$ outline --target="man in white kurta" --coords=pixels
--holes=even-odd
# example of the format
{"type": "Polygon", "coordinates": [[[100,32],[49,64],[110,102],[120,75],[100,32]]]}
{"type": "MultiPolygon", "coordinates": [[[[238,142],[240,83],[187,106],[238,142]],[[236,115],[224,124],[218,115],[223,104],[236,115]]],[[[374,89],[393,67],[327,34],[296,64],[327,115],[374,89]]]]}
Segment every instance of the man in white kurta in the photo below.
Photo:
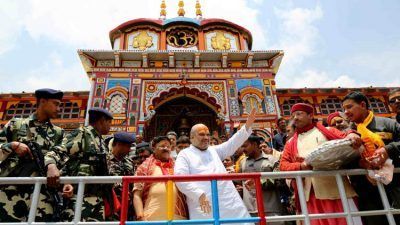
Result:
{"type": "MultiPolygon", "coordinates": [[[[251,127],[254,121],[255,115],[255,110],[252,110],[246,123],[241,129],[226,142],[222,144],[214,146],[209,146],[210,134],[208,128],[202,124],[198,124],[193,127],[190,134],[192,144],[187,148],[181,151],[178,156],[175,163],[174,174],[177,175],[202,174],[216,174],[227,173],[222,160],[234,154],[237,149],[245,142],[252,132],[251,127]]],[[[186,195],[190,219],[208,219],[212,218],[212,212],[209,212],[209,204],[212,204],[211,184],[209,180],[204,182],[186,182],[176,183],[179,190],[186,195]]],[[[220,218],[251,218],[240,196],[231,181],[218,181],[218,194],[220,214],[220,218]]],[[[249,225],[253,223],[240,223],[249,225]]]]}

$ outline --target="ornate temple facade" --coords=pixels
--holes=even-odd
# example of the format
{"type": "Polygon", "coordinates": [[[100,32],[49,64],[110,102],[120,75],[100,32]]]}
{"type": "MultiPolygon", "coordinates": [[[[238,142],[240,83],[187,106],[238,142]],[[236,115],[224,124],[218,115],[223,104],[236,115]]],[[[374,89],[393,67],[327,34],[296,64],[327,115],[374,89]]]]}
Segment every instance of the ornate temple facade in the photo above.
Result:
{"type": "MultiPolygon", "coordinates": [[[[264,135],[269,134],[276,126],[276,119],[281,116],[288,117],[291,105],[298,102],[307,102],[314,105],[317,118],[324,119],[330,112],[341,111],[341,99],[350,91],[355,89],[338,88],[316,89],[276,89],[275,79],[284,54],[283,50],[274,50],[252,51],[252,37],[251,32],[237,24],[221,19],[202,19],[199,3],[196,7],[197,18],[184,17],[183,3],[181,3],[177,18],[165,19],[165,3],[159,19],[135,19],[124,23],[109,32],[112,50],[77,50],[91,85],[91,90],[82,92],[66,92],[59,119],[54,122],[70,131],[85,123],[87,109],[91,107],[103,107],[110,111],[114,116],[111,132],[124,131],[143,134],[146,139],[174,130],[179,134],[187,134],[193,124],[203,123],[219,133],[231,132],[234,121],[245,122],[248,113],[252,107],[257,108],[257,116],[255,130],[264,135]]],[[[0,94],[0,124],[5,124],[12,116],[25,117],[35,110],[35,100],[32,93],[15,93],[13,94],[0,94]]],[[[385,116],[391,116],[387,95],[391,88],[371,88],[358,89],[369,95],[374,112],[385,116]]]]}

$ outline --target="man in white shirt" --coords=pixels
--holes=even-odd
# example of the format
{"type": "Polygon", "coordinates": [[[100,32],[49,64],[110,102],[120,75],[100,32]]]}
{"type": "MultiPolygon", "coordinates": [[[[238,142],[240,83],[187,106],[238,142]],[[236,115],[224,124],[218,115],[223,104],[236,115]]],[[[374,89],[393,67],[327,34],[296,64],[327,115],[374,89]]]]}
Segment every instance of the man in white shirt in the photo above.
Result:
{"type": "MultiPolygon", "coordinates": [[[[190,133],[191,146],[181,151],[176,160],[174,172],[175,175],[204,174],[216,174],[227,173],[222,160],[234,154],[237,149],[245,142],[252,132],[251,127],[255,119],[256,112],[253,108],[244,126],[233,136],[229,140],[222,144],[209,147],[210,135],[209,129],[203,124],[197,124],[193,126],[190,133]]],[[[208,219],[212,218],[211,209],[211,185],[209,181],[203,181],[201,182],[186,182],[176,183],[179,190],[186,195],[190,219],[208,219]]],[[[220,214],[220,218],[249,218],[250,216],[243,202],[231,181],[218,181],[218,193],[220,214]]],[[[248,225],[252,223],[242,223],[248,225]]]]}

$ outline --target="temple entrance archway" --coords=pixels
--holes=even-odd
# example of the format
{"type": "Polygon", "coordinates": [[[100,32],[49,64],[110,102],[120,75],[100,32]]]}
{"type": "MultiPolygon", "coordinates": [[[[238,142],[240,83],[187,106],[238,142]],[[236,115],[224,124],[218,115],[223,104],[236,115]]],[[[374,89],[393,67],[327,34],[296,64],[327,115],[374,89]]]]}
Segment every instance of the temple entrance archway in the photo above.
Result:
{"type": "Polygon", "coordinates": [[[192,126],[198,123],[202,123],[208,126],[211,132],[216,131],[221,134],[222,130],[216,112],[207,105],[193,98],[182,96],[183,97],[174,98],[159,105],[155,109],[155,114],[148,123],[144,130],[144,138],[149,141],[154,137],[160,135],[165,135],[169,131],[175,131],[179,136],[183,134],[188,135],[192,126]]]}

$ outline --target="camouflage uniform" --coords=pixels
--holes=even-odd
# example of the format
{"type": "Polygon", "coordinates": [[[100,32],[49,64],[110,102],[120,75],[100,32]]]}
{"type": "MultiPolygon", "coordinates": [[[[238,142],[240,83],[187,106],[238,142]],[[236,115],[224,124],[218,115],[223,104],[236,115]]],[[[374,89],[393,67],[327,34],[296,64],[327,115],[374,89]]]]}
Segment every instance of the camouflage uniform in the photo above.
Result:
{"type": "MultiPolygon", "coordinates": [[[[127,154],[127,156],[126,156],[121,159],[117,159],[112,153],[109,153],[107,159],[108,157],[109,172],[110,176],[133,176],[134,174],[133,162],[132,161],[127,154]]],[[[122,189],[122,183],[118,183],[114,184],[114,189],[116,193],[119,198],[121,197],[122,189]]]]}
{"type": "MultiPolygon", "coordinates": [[[[133,162],[130,158],[129,155],[127,155],[121,159],[117,159],[112,153],[109,153],[108,156],[109,174],[111,176],[133,176],[134,174],[133,162]]],[[[134,210],[133,209],[133,205],[132,198],[133,200],[132,192],[130,191],[128,192],[129,196],[128,207],[129,208],[128,213],[128,219],[131,220],[134,218],[133,215],[134,210]]],[[[115,184],[114,185],[114,190],[116,194],[120,201],[122,201],[122,183],[117,183],[115,184]]],[[[131,183],[129,190],[132,190],[133,186],[131,183]]]]}
{"type": "MultiPolygon", "coordinates": [[[[53,125],[50,121],[42,123],[37,120],[36,114],[32,114],[31,116],[25,119],[15,118],[9,121],[0,133],[0,176],[5,177],[16,177],[23,176],[32,177],[39,176],[39,172],[35,165],[33,160],[29,159],[21,158],[11,149],[11,141],[24,142],[31,141],[37,143],[44,155],[49,152],[57,151],[56,146],[61,144],[63,138],[64,132],[61,128],[53,125]]],[[[33,193],[33,185],[0,185],[0,222],[23,222],[27,220],[28,215],[31,202],[31,193],[33,193]]],[[[42,185],[41,192],[39,199],[38,208],[35,221],[51,221],[53,212],[53,208],[51,204],[50,198],[46,191],[45,185],[42,185]]]]}
{"type": "MultiPolygon", "coordinates": [[[[66,136],[63,142],[63,147],[66,154],[61,154],[47,155],[48,157],[52,157],[54,161],[64,160],[61,157],[69,157],[62,171],[62,174],[68,176],[103,176],[108,175],[100,172],[102,166],[107,171],[106,155],[109,153],[107,147],[98,132],[91,126],[81,127],[75,130],[66,136]],[[104,160],[100,159],[104,156],[104,160]]],[[[103,200],[105,185],[92,185],[85,185],[85,191],[82,208],[82,213],[81,215],[82,221],[104,221],[104,204],[103,200]]],[[[73,197],[70,202],[63,216],[67,221],[72,221],[74,212],[74,206],[76,201],[76,197],[73,197]]],[[[77,190],[76,185],[74,190],[77,190]]]]}

